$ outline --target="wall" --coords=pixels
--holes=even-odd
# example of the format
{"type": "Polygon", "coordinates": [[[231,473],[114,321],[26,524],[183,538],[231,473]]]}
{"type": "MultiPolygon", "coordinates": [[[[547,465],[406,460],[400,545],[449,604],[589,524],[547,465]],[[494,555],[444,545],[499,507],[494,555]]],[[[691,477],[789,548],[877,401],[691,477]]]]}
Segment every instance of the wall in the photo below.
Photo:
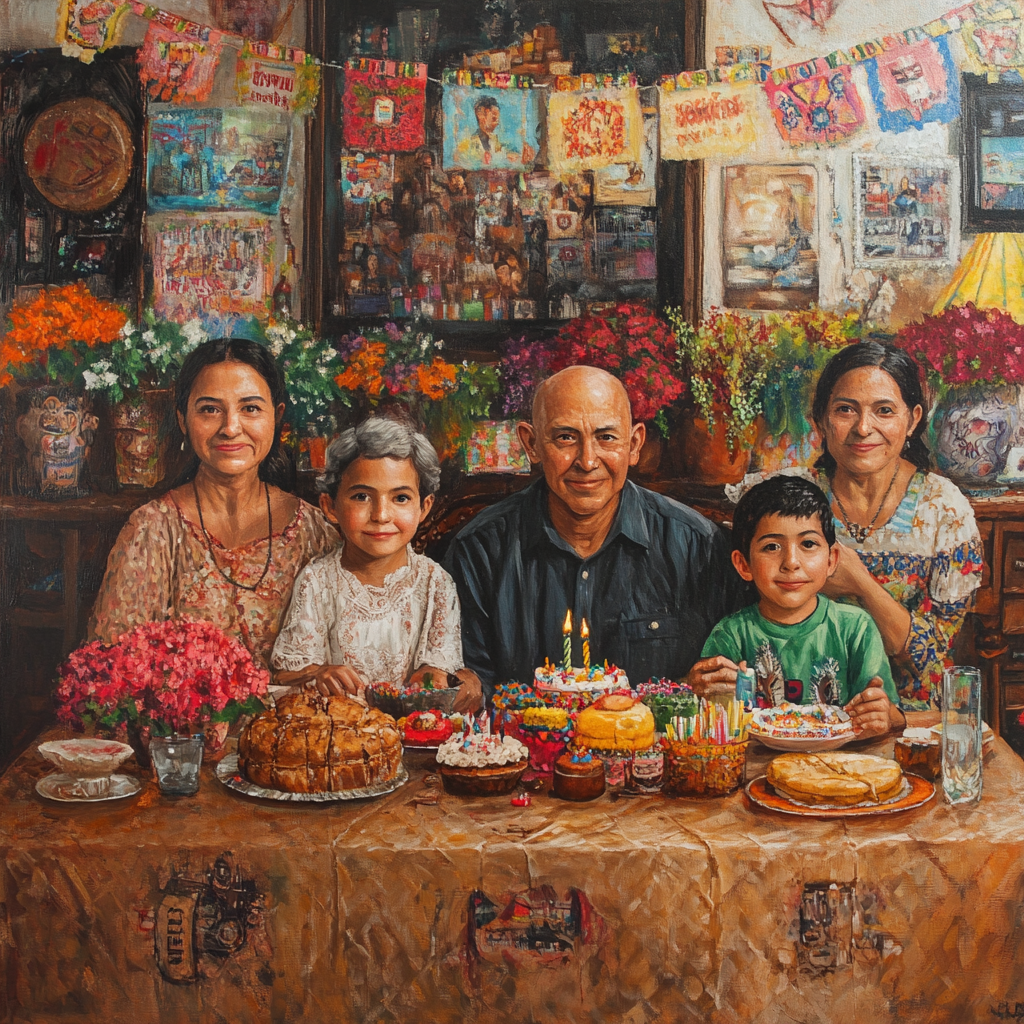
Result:
{"type": "MultiPolygon", "coordinates": [[[[0,0],[0,52],[53,47],[59,0],[0,0]]],[[[290,211],[290,233],[297,261],[301,261],[303,236],[305,164],[305,140],[303,118],[294,118],[287,186],[282,194],[281,208],[290,211]]],[[[235,80],[236,49],[224,46],[210,100],[202,106],[231,108],[236,105],[235,80]]],[[[157,5],[182,17],[207,25],[217,25],[210,0],[156,0],[157,5]]],[[[305,45],[305,4],[298,1],[276,42],[301,47],[305,45]]],[[[147,21],[127,14],[121,41],[122,45],[140,47],[145,37],[147,21]]],[[[156,229],[166,220],[182,221],[186,219],[231,219],[238,214],[174,213],[148,216],[148,231],[156,229]]],[[[274,231],[273,250],[275,263],[278,268],[284,260],[286,243],[281,214],[271,218],[274,231]]],[[[302,268],[300,264],[291,274],[294,306],[298,315],[299,283],[302,268]]],[[[151,104],[151,110],[160,110],[159,106],[151,104]]]]}
{"type": "MultiPolygon", "coordinates": [[[[868,298],[882,283],[877,272],[854,268],[852,254],[854,224],[852,155],[856,152],[883,155],[957,156],[959,143],[959,118],[947,125],[931,123],[904,133],[882,132],[877,125],[863,66],[854,66],[853,75],[868,115],[868,125],[846,145],[803,149],[784,142],[774,126],[762,89],[757,91],[765,130],[759,134],[757,147],[744,157],[726,161],[733,164],[766,162],[813,163],[819,168],[818,195],[820,306],[835,309],[850,303],[859,308],[869,305],[872,317],[894,328],[931,310],[935,299],[952,274],[952,266],[928,271],[884,271],[892,288],[884,286],[872,306],[868,298]]],[[[716,46],[749,44],[770,46],[772,66],[779,67],[808,60],[893,32],[921,25],[950,12],[957,0],[820,0],[815,8],[836,10],[823,29],[810,25],[792,36],[792,46],[770,19],[761,0],[710,0],[707,5],[706,67],[714,64],[716,46]]],[[[722,162],[706,161],[704,307],[722,305],[722,162]]],[[[947,36],[955,63],[962,64],[962,46],[958,32],[947,36]]],[[[959,250],[962,254],[973,238],[961,235],[959,250]]]]}

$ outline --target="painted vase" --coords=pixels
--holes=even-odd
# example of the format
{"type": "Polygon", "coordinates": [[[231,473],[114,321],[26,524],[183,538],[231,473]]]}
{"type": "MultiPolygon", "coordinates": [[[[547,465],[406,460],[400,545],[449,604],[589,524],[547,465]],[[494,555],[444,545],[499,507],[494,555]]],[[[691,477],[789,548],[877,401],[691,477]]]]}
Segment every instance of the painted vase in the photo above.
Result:
{"type": "Polygon", "coordinates": [[[678,434],[679,458],[685,476],[692,481],[708,486],[718,486],[737,483],[743,479],[751,460],[751,448],[758,429],[757,424],[751,424],[741,437],[730,447],[728,443],[724,409],[715,407],[711,410],[715,425],[709,430],[707,422],[699,417],[683,417],[678,434]]]}
{"type": "Polygon", "coordinates": [[[62,387],[44,386],[22,392],[18,397],[20,414],[17,419],[16,430],[25,448],[25,463],[21,489],[44,500],[57,501],[80,497],[89,493],[86,477],[86,462],[99,420],[91,413],[88,399],[62,387]]]}
{"type": "Polygon", "coordinates": [[[166,472],[165,461],[168,432],[168,411],[171,393],[169,389],[145,390],[132,394],[112,407],[114,430],[116,475],[119,485],[127,487],[154,488],[163,480],[166,472]]]}
{"type": "Polygon", "coordinates": [[[952,389],[937,404],[933,412],[931,425],[936,461],[939,469],[967,493],[985,493],[1000,489],[996,479],[1004,468],[1007,454],[1019,420],[1016,387],[987,388],[976,386],[952,389]]]}

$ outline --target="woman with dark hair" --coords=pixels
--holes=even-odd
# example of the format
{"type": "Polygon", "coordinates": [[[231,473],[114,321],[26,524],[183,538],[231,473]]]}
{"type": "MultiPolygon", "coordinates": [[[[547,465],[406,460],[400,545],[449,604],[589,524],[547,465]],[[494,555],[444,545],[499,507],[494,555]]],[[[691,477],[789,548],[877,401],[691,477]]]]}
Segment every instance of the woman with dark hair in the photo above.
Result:
{"type": "Polygon", "coordinates": [[[190,464],[171,491],[134,512],[113,547],[90,625],[90,638],[111,641],[138,624],[186,616],[206,620],[239,639],[262,665],[266,665],[289,603],[296,575],[311,559],[333,549],[340,538],[318,510],[286,491],[291,466],[281,447],[280,434],[285,405],[285,385],[271,353],[263,346],[241,338],[206,341],[187,357],[176,381],[175,402],[183,449],[191,452],[190,464]]]}
{"type": "Polygon", "coordinates": [[[831,502],[840,549],[839,566],[824,590],[829,597],[856,602],[872,615],[881,632],[903,709],[922,709],[939,705],[943,667],[952,663],[948,655],[982,575],[981,540],[970,503],[950,480],[929,471],[929,454],[922,438],[925,429],[926,407],[917,364],[904,350],[874,342],[863,342],[839,351],[825,367],[814,394],[812,416],[822,440],[818,480],[831,502]]]}

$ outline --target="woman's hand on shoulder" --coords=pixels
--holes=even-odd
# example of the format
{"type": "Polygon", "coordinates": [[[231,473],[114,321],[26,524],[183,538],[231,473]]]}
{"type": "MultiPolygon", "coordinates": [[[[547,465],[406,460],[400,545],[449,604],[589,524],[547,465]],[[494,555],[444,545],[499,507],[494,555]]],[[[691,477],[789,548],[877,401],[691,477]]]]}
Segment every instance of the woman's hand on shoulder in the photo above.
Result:
{"type": "Polygon", "coordinates": [[[864,690],[854,696],[845,707],[858,739],[864,739],[888,734],[893,728],[902,728],[906,723],[906,719],[901,710],[891,702],[884,690],[882,678],[875,676],[864,690]]]}
{"type": "Polygon", "coordinates": [[[836,570],[828,579],[823,589],[826,596],[836,599],[846,597],[863,595],[866,586],[877,585],[877,582],[864,565],[855,549],[843,544],[838,544],[839,558],[836,570]]]}

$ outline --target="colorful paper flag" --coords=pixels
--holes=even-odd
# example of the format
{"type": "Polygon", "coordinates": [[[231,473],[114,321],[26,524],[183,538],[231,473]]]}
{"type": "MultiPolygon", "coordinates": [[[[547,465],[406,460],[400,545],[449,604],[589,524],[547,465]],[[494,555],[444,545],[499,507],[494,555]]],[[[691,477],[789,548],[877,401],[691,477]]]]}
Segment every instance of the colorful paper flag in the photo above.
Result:
{"type": "Polygon", "coordinates": [[[900,133],[914,127],[919,131],[926,122],[948,123],[960,115],[959,74],[952,60],[947,38],[941,37],[912,44],[892,47],[882,55],[865,64],[881,130],[900,133]]]}
{"type": "Polygon", "coordinates": [[[832,145],[856,133],[866,124],[864,107],[852,79],[849,66],[830,67],[824,58],[773,72],[772,80],[763,85],[782,138],[794,145],[823,144],[832,145]]]}
{"type": "Polygon", "coordinates": [[[64,56],[77,57],[84,63],[92,63],[96,53],[103,51],[119,42],[122,18],[129,8],[127,3],[120,0],[61,0],[58,18],[56,41],[61,47],[64,56]]]}
{"type": "Polygon", "coordinates": [[[566,92],[555,91],[549,96],[547,122],[549,155],[549,168],[556,172],[591,170],[611,165],[640,161],[643,138],[642,113],[638,88],[612,87],[590,91],[566,92]]]}
{"type": "Polygon", "coordinates": [[[398,75],[395,62],[377,61],[362,61],[368,68],[346,68],[343,102],[343,133],[346,146],[357,149],[367,149],[380,153],[413,151],[425,144],[425,104],[426,66],[421,64],[407,66],[415,69],[415,75],[398,75]]]}
{"type": "Polygon", "coordinates": [[[310,56],[300,63],[270,59],[252,54],[247,44],[240,54],[236,64],[236,89],[240,105],[270,107],[277,110],[291,111],[301,116],[308,116],[314,112],[320,88],[320,66],[310,56]]]}
{"type": "Polygon", "coordinates": [[[711,159],[739,154],[752,147],[757,139],[756,114],[757,91],[755,86],[725,84],[693,89],[661,88],[659,92],[661,155],[665,160],[686,160],[711,159]]]}
{"type": "Polygon", "coordinates": [[[961,31],[970,69],[980,73],[996,72],[1024,66],[1024,27],[1019,6],[1010,0],[1004,3],[990,3],[976,9],[979,13],[974,20],[965,22],[961,31]]]}
{"type": "Polygon", "coordinates": [[[177,103],[206,101],[211,93],[221,50],[221,32],[195,24],[193,32],[186,36],[152,20],[139,54],[140,78],[151,100],[177,103]]]}

